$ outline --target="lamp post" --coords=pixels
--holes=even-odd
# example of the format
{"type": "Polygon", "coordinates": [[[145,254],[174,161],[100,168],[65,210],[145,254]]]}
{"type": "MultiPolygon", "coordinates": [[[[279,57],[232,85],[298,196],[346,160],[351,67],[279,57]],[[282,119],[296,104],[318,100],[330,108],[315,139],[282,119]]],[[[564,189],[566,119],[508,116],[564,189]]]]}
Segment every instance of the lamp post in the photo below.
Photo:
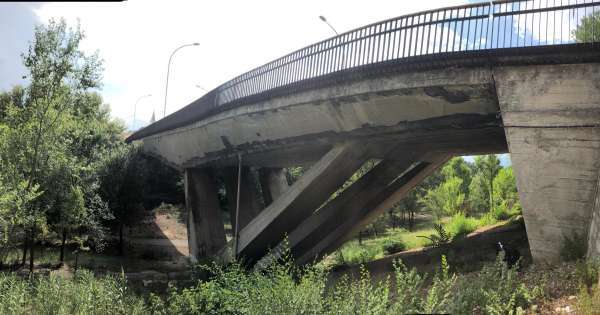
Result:
{"type": "Polygon", "coordinates": [[[204,92],[208,92],[208,90],[200,85],[196,84],[195,87],[200,89],[204,91],[204,92]]]}
{"type": "Polygon", "coordinates": [[[168,93],[168,89],[169,77],[171,62],[173,57],[176,52],[185,47],[193,46],[197,46],[200,44],[198,43],[192,43],[190,44],[185,44],[177,48],[171,53],[168,64],[167,74],[165,92],[165,97],[163,113],[163,119],[166,115],[167,97],[168,93]]]}
{"type": "Polygon", "coordinates": [[[153,96],[151,94],[147,94],[147,95],[140,96],[137,100],[134,105],[134,111],[133,116],[132,127],[135,128],[135,123],[136,117],[137,105],[141,99],[146,98],[144,97],[149,97],[153,96]]]}
{"type": "MultiPolygon", "coordinates": [[[[339,34],[335,28],[331,25],[323,15],[319,16],[320,20],[327,24],[333,31],[336,35],[337,36],[339,36],[339,34]]],[[[346,59],[345,54],[346,56],[346,47],[342,47],[343,51],[342,53],[341,66],[342,69],[345,68],[346,59]]]]}
{"type": "Polygon", "coordinates": [[[329,26],[333,31],[336,35],[340,35],[339,34],[333,26],[329,23],[325,17],[321,15],[320,17],[319,15],[320,20],[321,20],[329,26]]]}

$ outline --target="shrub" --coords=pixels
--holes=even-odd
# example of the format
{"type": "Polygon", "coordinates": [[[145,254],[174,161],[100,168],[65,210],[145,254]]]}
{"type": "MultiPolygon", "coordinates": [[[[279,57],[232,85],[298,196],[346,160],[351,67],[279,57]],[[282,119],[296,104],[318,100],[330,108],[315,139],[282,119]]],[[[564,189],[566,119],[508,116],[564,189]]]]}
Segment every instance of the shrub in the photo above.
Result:
{"type": "Polygon", "coordinates": [[[441,224],[440,224],[435,223],[434,226],[435,233],[430,235],[431,236],[416,236],[419,237],[428,239],[430,243],[428,246],[434,247],[438,247],[451,241],[451,237],[441,224]]]}
{"type": "MultiPolygon", "coordinates": [[[[500,254],[494,263],[486,266],[473,278],[464,278],[459,281],[456,288],[450,313],[462,314],[473,313],[478,314],[482,313],[491,314],[513,314],[519,309],[525,308],[535,297],[529,291],[524,284],[519,281],[518,274],[515,269],[509,269],[502,259],[500,254]]],[[[536,292],[539,290],[532,290],[536,292]]]]}
{"type": "Polygon", "coordinates": [[[571,261],[580,260],[584,258],[587,252],[587,241],[585,237],[582,233],[573,232],[571,236],[563,235],[563,241],[561,245],[560,254],[563,260],[567,261],[571,261]]]}
{"type": "Polygon", "coordinates": [[[375,246],[366,246],[360,245],[356,242],[350,242],[342,248],[338,250],[340,252],[340,256],[335,257],[342,258],[340,262],[351,265],[366,263],[375,259],[380,255],[381,255],[380,251],[381,249],[375,246]]]}
{"type": "Polygon", "coordinates": [[[446,225],[447,230],[450,234],[452,238],[457,238],[462,237],[472,232],[477,229],[479,222],[474,218],[466,217],[463,213],[459,213],[454,215],[451,219],[446,225]]]}
{"type": "Polygon", "coordinates": [[[579,286],[585,286],[588,290],[592,289],[593,285],[598,283],[600,267],[600,260],[580,260],[576,265],[576,276],[579,282],[579,286]]]}
{"type": "Polygon", "coordinates": [[[406,246],[402,241],[396,240],[387,239],[384,243],[383,245],[383,249],[386,254],[391,254],[404,251],[406,250],[406,246]]]}
{"type": "Polygon", "coordinates": [[[595,315],[599,314],[600,306],[600,287],[597,285],[590,290],[585,289],[587,288],[582,287],[578,296],[578,299],[576,307],[578,312],[585,315],[595,315]]]}
{"type": "Polygon", "coordinates": [[[493,213],[489,212],[485,214],[479,219],[479,226],[487,226],[495,224],[498,222],[496,218],[493,213]]]}

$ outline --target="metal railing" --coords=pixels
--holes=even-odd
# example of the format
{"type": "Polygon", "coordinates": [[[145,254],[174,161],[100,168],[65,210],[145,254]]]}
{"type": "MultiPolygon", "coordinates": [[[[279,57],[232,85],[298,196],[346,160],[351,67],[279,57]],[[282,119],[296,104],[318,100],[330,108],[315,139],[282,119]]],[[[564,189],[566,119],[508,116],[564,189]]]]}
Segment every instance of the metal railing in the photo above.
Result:
{"type": "MultiPolygon", "coordinates": [[[[274,89],[338,72],[386,62],[405,61],[419,57],[474,51],[484,51],[511,48],[568,44],[579,42],[600,42],[600,1],[586,0],[504,0],[437,9],[403,16],[368,25],[306,47],[243,74],[221,85],[190,106],[203,106],[202,113],[230,103],[274,89]]],[[[177,115],[191,119],[185,108],[163,120],[173,119],[177,115]]],[[[145,134],[158,132],[156,127],[133,136],[138,139],[145,134]]],[[[175,122],[165,122],[160,129],[165,130],[175,122]]]]}
{"type": "Polygon", "coordinates": [[[499,1],[446,8],[408,15],[365,26],[304,48],[241,75],[217,88],[218,96],[216,102],[220,105],[239,99],[293,83],[356,67],[398,59],[416,56],[476,50],[562,44],[575,42],[575,31],[582,26],[590,29],[580,29],[581,34],[589,34],[580,41],[591,41],[600,39],[600,17],[596,17],[599,23],[581,23],[582,18],[595,16],[600,8],[600,2],[580,0],[528,0],[526,1],[499,1]]]}

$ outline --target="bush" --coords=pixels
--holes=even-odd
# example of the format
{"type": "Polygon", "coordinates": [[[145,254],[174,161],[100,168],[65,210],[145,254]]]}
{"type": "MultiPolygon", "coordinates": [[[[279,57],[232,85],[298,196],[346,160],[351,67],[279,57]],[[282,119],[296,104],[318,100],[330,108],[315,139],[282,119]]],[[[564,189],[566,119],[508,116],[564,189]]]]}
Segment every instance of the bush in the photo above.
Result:
{"type": "Polygon", "coordinates": [[[589,290],[591,290],[593,286],[598,283],[599,278],[600,264],[600,260],[580,260],[576,265],[576,276],[579,282],[579,286],[583,286],[589,290]]]}
{"type": "Polygon", "coordinates": [[[506,220],[518,215],[521,214],[521,210],[520,205],[521,204],[517,203],[511,208],[509,208],[508,203],[507,201],[503,201],[498,205],[497,205],[493,208],[491,212],[494,218],[499,221],[506,220]]]}
{"type": "Polygon", "coordinates": [[[406,250],[406,246],[402,241],[396,240],[387,239],[383,244],[383,248],[384,252],[388,255],[404,251],[406,250]]]}
{"type": "Polygon", "coordinates": [[[595,315],[599,314],[600,306],[600,288],[597,284],[590,290],[585,289],[587,288],[582,287],[578,296],[578,301],[576,307],[578,312],[585,315],[595,315]]]}
{"type": "Polygon", "coordinates": [[[428,246],[434,247],[438,247],[451,241],[451,235],[444,229],[443,225],[435,223],[434,226],[435,233],[430,235],[431,236],[416,236],[419,237],[426,238],[430,242],[428,246]]]}
{"type": "Polygon", "coordinates": [[[479,226],[487,226],[495,224],[498,222],[496,218],[492,212],[488,212],[479,219],[479,226]]]}
{"type": "Polygon", "coordinates": [[[338,265],[346,264],[351,265],[366,263],[375,259],[381,256],[380,248],[376,246],[366,246],[360,245],[356,242],[350,242],[337,251],[341,254],[334,256],[339,259],[337,262],[338,265]]]}
{"type": "Polygon", "coordinates": [[[587,252],[587,241],[583,233],[573,232],[571,236],[563,235],[563,241],[561,245],[560,254],[563,260],[567,261],[571,261],[580,260],[584,258],[587,252]]]}
{"type": "Polygon", "coordinates": [[[451,219],[446,225],[446,229],[450,234],[453,239],[465,236],[470,233],[477,229],[479,223],[477,219],[473,218],[467,217],[462,213],[459,213],[454,215],[451,219]]]}
{"type": "MultiPolygon", "coordinates": [[[[455,294],[450,312],[458,314],[469,314],[473,313],[478,314],[484,313],[489,314],[514,314],[519,309],[524,309],[527,305],[531,303],[536,296],[530,294],[528,289],[519,280],[517,271],[514,269],[509,269],[499,254],[494,264],[485,266],[474,278],[464,278],[459,281],[455,290],[455,294]]],[[[533,292],[539,291],[534,288],[533,292]]]]}

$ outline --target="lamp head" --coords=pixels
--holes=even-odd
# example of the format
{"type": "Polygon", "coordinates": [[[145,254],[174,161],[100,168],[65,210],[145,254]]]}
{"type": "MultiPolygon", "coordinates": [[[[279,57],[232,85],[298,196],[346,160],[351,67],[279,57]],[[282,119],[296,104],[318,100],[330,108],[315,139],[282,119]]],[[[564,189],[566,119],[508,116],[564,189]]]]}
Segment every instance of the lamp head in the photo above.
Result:
{"type": "Polygon", "coordinates": [[[320,15],[319,17],[323,22],[327,22],[326,18],[324,16],[320,15]]]}

